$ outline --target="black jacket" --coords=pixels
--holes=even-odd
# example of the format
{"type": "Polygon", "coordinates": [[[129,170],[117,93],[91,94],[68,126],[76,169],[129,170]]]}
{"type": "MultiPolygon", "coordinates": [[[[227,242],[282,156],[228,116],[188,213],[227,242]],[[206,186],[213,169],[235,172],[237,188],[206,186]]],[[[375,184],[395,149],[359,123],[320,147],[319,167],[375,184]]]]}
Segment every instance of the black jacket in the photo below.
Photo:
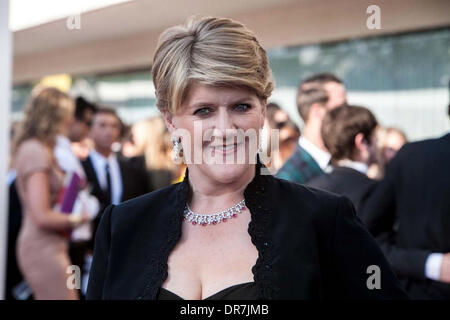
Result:
{"type": "MultiPolygon", "coordinates": [[[[122,196],[121,201],[125,201],[142,195],[148,192],[149,190],[148,184],[146,178],[146,173],[144,169],[140,168],[133,164],[133,161],[129,161],[122,157],[118,157],[119,164],[122,180],[122,196]]],[[[95,196],[99,200],[102,211],[106,208],[106,201],[104,193],[98,181],[96,173],[90,157],[81,162],[85,172],[89,183],[92,189],[91,194],[95,196]]]]}
{"type": "MultiPolygon", "coordinates": [[[[138,168],[122,157],[118,157],[118,159],[122,181],[122,193],[121,202],[132,199],[145,194],[149,191],[149,188],[145,170],[138,168]]],[[[86,160],[82,161],[82,165],[86,175],[89,184],[91,188],[91,194],[98,199],[100,206],[100,213],[93,222],[93,234],[95,234],[103,212],[107,205],[104,191],[103,191],[97,178],[96,172],[89,156],[86,160]]],[[[89,249],[93,249],[93,238],[88,245],[89,249]]]]}
{"type": "Polygon", "coordinates": [[[354,169],[340,166],[336,166],[331,173],[322,174],[307,183],[306,185],[311,187],[328,191],[348,197],[354,205],[359,217],[361,218],[360,213],[360,209],[362,205],[371,193],[378,182],[371,179],[364,174],[354,169]]]}
{"type": "Polygon", "coordinates": [[[450,252],[450,133],[440,138],[416,142],[405,145],[398,153],[388,166],[385,178],[376,188],[364,206],[363,211],[363,216],[368,228],[377,238],[393,268],[398,275],[412,297],[421,299],[430,298],[441,298],[450,299],[450,285],[431,280],[425,278],[425,265],[429,254],[434,252],[441,253],[450,252]]]}
{"type": "MultiPolygon", "coordinates": [[[[260,175],[259,163],[254,178],[244,191],[246,206],[250,209],[251,215],[248,231],[259,253],[258,259],[252,270],[260,299],[402,299],[406,297],[382,253],[373,239],[356,216],[351,202],[345,198],[266,175],[260,175]],[[381,289],[368,289],[367,284],[368,275],[367,268],[373,264],[380,268],[381,289]]],[[[182,228],[182,216],[189,189],[188,170],[184,181],[117,206],[109,206],[104,213],[96,238],[94,256],[87,292],[87,299],[155,299],[159,288],[168,276],[168,256],[179,240],[182,228]]]]}

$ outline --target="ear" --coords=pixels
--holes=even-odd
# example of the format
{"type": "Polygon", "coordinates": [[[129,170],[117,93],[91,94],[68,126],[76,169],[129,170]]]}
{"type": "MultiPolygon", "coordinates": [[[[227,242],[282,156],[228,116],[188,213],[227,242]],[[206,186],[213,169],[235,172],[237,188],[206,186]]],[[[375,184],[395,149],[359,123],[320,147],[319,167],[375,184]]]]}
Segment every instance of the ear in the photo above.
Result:
{"type": "Polygon", "coordinates": [[[358,133],[355,137],[354,141],[355,147],[358,151],[360,151],[367,148],[367,143],[364,137],[363,133],[358,133]]]}
{"type": "Polygon", "coordinates": [[[166,111],[162,111],[161,113],[164,119],[166,125],[170,133],[173,133],[176,129],[173,123],[173,117],[171,113],[169,111],[165,110],[166,111]]]}

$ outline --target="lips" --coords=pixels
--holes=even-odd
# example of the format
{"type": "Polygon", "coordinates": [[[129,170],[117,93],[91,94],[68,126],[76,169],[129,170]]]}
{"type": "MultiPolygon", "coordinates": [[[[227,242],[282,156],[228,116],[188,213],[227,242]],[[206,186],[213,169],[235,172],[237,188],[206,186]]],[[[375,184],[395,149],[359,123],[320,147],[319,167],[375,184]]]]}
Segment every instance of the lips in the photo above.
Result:
{"type": "Polygon", "coordinates": [[[244,143],[233,143],[235,144],[221,145],[213,145],[209,147],[213,149],[213,152],[223,153],[224,154],[231,153],[236,151],[238,147],[239,147],[244,143]]]}
{"type": "Polygon", "coordinates": [[[219,151],[228,151],[233,149],[236,148],[237,144],[232,144],[230,145],[218,146],[214,146],[215,149],[219,151]]]}

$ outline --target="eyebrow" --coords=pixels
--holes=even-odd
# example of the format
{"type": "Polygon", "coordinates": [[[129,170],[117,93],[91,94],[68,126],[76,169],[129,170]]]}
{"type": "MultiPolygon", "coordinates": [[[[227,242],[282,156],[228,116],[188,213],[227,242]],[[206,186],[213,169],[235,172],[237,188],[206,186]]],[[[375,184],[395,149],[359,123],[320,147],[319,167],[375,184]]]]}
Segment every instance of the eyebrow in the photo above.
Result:
{"type": "MultiPolygon", "coordinates": [[[[216,106],[217,104],[212,102],[208,102],[207,100],[203,101],[196,102],[190,106],[188,108],[195,109],[202,107],[211,106],[216,106]]],[[[253,103],[253,99],[250,97],[243,97],[239,99],[237,99],[228,104],[228,107],[231,106],[244,103],[253,103]]]]}

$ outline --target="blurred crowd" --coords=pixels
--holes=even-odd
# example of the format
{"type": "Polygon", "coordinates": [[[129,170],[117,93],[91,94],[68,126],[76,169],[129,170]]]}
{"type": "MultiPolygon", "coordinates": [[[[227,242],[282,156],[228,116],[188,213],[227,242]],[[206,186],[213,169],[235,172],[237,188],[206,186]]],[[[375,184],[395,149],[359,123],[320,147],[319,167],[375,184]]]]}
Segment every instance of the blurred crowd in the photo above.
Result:
{"type": "MultiPolygon", "coordinates": [[[[54,88],[37,87],[33,90],[22,122],[13,124],[11,134],[12,153],[8,182],[10,193],[6,299],[83,299],[86,290],[97,225],[105,206],[119,203],[159,189],[182,180],[186,169],[172,160],[173,147],[170,135],[161,116],[154,117],[129,125],[123,123],[113,106],[104,106],[79,97],[74,98],[54,88]],[[66,269],[72,265],[78,266],[81,277],[73,281],[78,290],[68,289],[66,269]],[[71,194],[75,184],[77,192],[71,194]]],[[[450,299],[450,281],[450,211],[449,136],[409,144],[405,133],[399,128],[383,127],[368,108],[348,104],[345,84],[333,74],[324,73],[314,75],[300,82],[296,98],[298,110],[304,124],[301,130],[282,107],[275,103],[267,103],[265,128],[262,134],[262,150],[270,160],[266,165],[273,174],[280,178],[347,196],[353,203],[359,217],[379,243],[389,261],[411,297],[422,299],[450,299]],[[272,130],[278,130],[278,148],[271,148],[274,144],[272,130]]]]}

